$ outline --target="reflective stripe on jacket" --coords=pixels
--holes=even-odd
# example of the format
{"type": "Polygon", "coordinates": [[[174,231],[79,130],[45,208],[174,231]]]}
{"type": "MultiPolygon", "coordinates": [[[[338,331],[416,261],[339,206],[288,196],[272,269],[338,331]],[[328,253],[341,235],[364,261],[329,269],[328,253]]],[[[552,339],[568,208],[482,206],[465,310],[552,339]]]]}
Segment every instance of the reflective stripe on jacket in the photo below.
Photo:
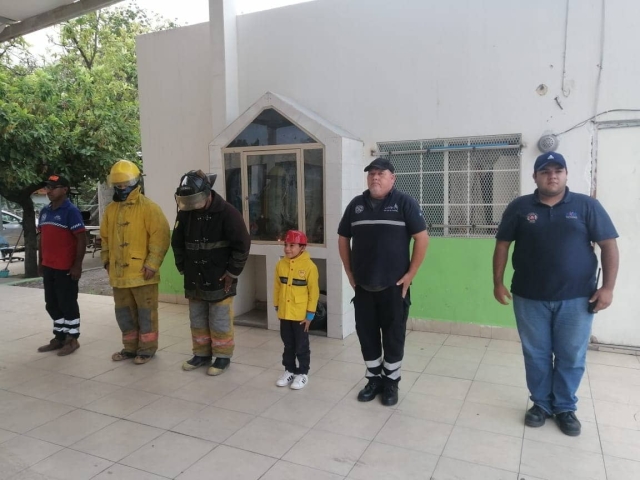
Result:
{"type": "Polygon", "coordinates": [[[300,321],[305,320],[307,312],[315,313],[319,297],[319,278],[318,271],[308,252],[304,251],[298,257],[291,259],[284,257],[276,265],[274,281],[274,304],[278,309],[278,318],[287,320],[300,321]]]}
{"type": "Polygon", "coordinates": [[[182,211],[178,212],[171,241],[176,267],[184,276],[185,297],[212,302],[218,302],[228,297],[236,295],[237,278],[241,273],[248,259],[251,245],[251,240],[241,213],[233,206],[216,193],[212,192],[213,197],[209,208],[205,210],[182,211]],[[225,273],[234,279],[227,291],[222,278],[225,273]]]}

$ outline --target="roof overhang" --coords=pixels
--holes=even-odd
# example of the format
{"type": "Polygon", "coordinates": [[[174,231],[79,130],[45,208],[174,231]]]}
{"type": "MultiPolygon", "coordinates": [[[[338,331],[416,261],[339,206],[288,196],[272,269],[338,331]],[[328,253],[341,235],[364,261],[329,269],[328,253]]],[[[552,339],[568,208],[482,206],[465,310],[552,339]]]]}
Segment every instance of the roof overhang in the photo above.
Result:
{"type": "Polygon", "coordinates": [[[96,10],[113,5],[123,0],[23,0],[19,2],[14,0],[0,0],[0,42],[4,42],[77,17],[96,10]]]}

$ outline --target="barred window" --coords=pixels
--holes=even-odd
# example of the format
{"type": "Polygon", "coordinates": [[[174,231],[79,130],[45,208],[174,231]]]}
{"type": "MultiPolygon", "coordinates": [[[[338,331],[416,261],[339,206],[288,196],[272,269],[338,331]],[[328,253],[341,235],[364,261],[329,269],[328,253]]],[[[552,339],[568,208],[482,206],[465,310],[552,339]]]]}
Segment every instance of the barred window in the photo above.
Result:
{"type": "Polygon", "coordinates": [[[431,236],[464,237],[493,237],[497,230],[497,226],[508,203],[520,194],[521,134],[506,135],[406,141],[378,143],[378,154],[391,160],[395,167],[397,188],[415,198],[420,204],[431,236]]]}

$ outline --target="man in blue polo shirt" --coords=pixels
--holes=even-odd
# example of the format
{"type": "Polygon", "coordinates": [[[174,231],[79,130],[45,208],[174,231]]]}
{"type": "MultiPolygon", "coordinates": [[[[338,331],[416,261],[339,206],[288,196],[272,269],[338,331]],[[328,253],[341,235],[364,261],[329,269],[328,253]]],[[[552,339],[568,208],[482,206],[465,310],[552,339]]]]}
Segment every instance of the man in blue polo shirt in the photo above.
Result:
{"type": "Polygon", "coordinates": [[[581,433],[581,425],[575,414],[577,400],[576,393],[585,369],[586,355],[594,313],[607,308],[612,301],[619,260],[616,239],[618,235],[607,213],[597,200],[588,196],[571,192],[566,186],[567,169],[564,157],[560,153],[549,152],[539,156],[535,161],[533,178],[538,187],[533,194],[519,197],[507,206],[498,230],[493,262],[494,298],[505,306],[512,297],[502,282],[511,242],[515,242],[512,260],[515,271],[511,287],[516,321],[524,352],[527,383],[534,406],[525,414],[525,425],[539,428],[553,414],[561,431],[567,435],[576,436],[581,433]],[[603,277],[603,286],[597,289],[596,271],[598,263],[594,250],[594,242],[600,246],[603,277]]]}
{"type": "Polygon", "coordinates": [[[45,183],[48,197],[51,203],[41,210],[38,228],[40,234],[39,271],[43,278],[46,309],[54,323],[53,333],[54,337],[49,343],[38,348],[39,352],[59,350],[58,355],[63,356],[70,354],[79,348],[78,340],[80,333],[80,315],[78,301],[78,282],[81,276],[86,246],[85,228],[80,211],[68,199],[70,184],[66,178],[58,175],[51,175],[45,183]]]}
{"type": "Polygon", "coordinates": [[[354,301],[356,328],[365,364],[368,383],[358,394],[358,400],[364,402],[373,400],[378,393],[382,393],[382,405],[393,406],[398,402],[398,385],[400,377],[410,300],[409,287],[425,256],[429,239],[424,218],[416,200],[394,188],[395,177],[393,165],[387,160],[378,157],[366,167],[368,190],[353,199],[347,207],[339,225],[339,250],[344,269],[355,292],[354,301]],[[413,251],[410,257],[410,243],[414,239],[413,251]]]}

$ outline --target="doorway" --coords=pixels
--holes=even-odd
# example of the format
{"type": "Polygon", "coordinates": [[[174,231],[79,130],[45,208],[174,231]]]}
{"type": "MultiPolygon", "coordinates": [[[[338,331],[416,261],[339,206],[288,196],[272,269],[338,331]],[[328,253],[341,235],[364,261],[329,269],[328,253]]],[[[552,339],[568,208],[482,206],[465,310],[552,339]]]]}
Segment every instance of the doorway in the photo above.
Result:
{"type": "Polygon", "coordinates": [[[638,276],[640,269],[640,252],[637,247],[640,242],[640,125],[631,127],[617,128],[599,128],[598,133],[597,164],[594,184],[597,185],[596,197],[603,205],[611,217],[620,236],[618,243],[621,261],[612,305],[597,315],[594,322],[593,333],[600,343],[640,347],[640,331],[637,321],[640,316],[640,304],[637,300],[639,283],[638,276]]]}

